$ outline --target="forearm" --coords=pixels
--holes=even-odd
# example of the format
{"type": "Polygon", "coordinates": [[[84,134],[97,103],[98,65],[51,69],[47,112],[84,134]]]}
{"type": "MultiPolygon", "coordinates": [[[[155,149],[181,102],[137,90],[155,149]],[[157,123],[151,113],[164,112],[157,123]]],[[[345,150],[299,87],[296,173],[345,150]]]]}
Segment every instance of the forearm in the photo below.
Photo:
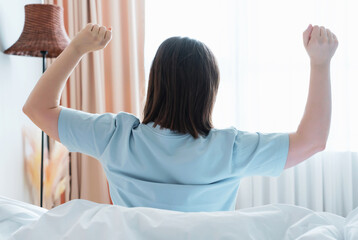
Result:
{"type": "Polygon", "coordinates": [[[60,99],[62,91],[65,86],[67,80],[70,75],[79,62],[83,55],[81,54],[70,44],[57,58],[45,72],[39,80],[32,91],[23,107],[24,111],[29,112],[39,110],[44,110],[51,109],[55,108],[59,106],[60,99]]]}
{"type": "Polygon", "coordinates": [[[320,65],[316,65],[311,62],[310,82],[309,87],[309,91],[306,105],[304,114],[299,126],[297,130],[297,133],[304,137],[308,141],[316,143],[319,146],[325,146],[329,133],[331,117],[331,94],[330,71],[330,63],[320,65]]]}

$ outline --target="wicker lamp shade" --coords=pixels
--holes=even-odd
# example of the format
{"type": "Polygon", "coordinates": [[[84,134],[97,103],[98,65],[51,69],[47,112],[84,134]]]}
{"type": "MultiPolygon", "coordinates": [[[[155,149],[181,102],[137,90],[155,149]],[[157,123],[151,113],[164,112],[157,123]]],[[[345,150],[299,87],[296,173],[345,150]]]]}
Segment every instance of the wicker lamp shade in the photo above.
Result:
{"type": "Polygon", "coordinates": [[[47,51],[46,57],[52,58],[58,56],[66,47],[69,43],[70,40],[65,31],[63,19],[63,9],[62,7],[50,4],[29,4],[25,6],[25,22],[23,30],[18,40],[3,53],[17,55],[41,57],[44,55],[40,51],[47,51]]]}

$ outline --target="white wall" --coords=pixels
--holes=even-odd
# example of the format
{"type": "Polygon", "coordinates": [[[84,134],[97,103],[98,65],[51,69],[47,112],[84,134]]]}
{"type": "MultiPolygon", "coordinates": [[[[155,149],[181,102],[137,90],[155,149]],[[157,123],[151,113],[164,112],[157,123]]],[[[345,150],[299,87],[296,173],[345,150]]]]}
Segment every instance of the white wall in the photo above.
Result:
{"type": "Polygon", "coordinates": [[[30,198],[26,176],[24,170],[22,144],[22,126],[33,125],[28,118],[22,113],[22,107],[32,89],[42,73],[42,62],[41,58],[7,55],[2,52],[10,47],[18,38],[22,32],[24,21],[24,5],[32,3],[41,3],[41,0],[22,0],[10,1],[0,0],[0,196],[5,196],[23,201],[30,202],[30,198]]]}

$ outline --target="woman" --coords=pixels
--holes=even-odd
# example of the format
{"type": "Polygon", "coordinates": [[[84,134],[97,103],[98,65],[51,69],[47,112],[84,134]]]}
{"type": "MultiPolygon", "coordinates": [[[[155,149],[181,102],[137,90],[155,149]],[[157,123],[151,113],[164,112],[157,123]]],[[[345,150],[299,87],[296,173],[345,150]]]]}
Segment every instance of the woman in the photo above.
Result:
{"type": "Polygon", "coordinates": [[[39,127],[52,138],[63,143],[71,151],[85,153],[98,159],[105,170],[113,203],[129,207],[149,207],[183,211],[223,211],[234,210],[240,178],[252,175],[279,176],[283,170],[296,165],[318,152],[324,150],[329,132],[331,112],[330,61],[338,45],[337,37],[328,29],[310,24],[303,34],[303,41],[311,63],[311,76],[308,99],[304,115],[296,131],[291,133],[252,133],[238,130],[234,128],[220,129],[212,128],[211,115],[219,83],[219,72],[214,55],[203,43],[192,39],[175,37],[165,40],[158,50],[151,68],[143,122],[133,115],[123,112],[118,113],[92,114],[59,106],[60,96],[69,76],[80,60],[86,53],[104,48],[111,41],[112,31],[96,24],[88,24],[71,42],[68,46],[47,70],[35,86],[23,108],[24,113],[39,127]]]}

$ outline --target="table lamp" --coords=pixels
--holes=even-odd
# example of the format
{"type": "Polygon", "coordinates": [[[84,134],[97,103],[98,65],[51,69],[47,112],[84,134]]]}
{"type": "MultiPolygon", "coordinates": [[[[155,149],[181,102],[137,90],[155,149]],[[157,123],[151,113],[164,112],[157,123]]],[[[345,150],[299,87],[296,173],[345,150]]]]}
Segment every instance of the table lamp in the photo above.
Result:
{"type": "MultiPolygon", "coordinates": [[[[19,38],[11,47],[4,51],[5,54],[19,55],[26,56],[42,57],[43,61],[43,73],[46,69],[46,65],[45,58],[55,58],[64,50],[69,43],[69,38],[66,33],[64,26],[63,15],[63,9],[62,7],[50,4],[29,4],[25,6],[25,21],[23,30],[19,38]]],[[[43,169],[44,147],[44,133],[42,130],[41,137],[41,168],[40,191],[40,206],[43,207],[43,169]]],[[[47,147],[49,151],[49,138],[47,135],[47,147]]]]}

